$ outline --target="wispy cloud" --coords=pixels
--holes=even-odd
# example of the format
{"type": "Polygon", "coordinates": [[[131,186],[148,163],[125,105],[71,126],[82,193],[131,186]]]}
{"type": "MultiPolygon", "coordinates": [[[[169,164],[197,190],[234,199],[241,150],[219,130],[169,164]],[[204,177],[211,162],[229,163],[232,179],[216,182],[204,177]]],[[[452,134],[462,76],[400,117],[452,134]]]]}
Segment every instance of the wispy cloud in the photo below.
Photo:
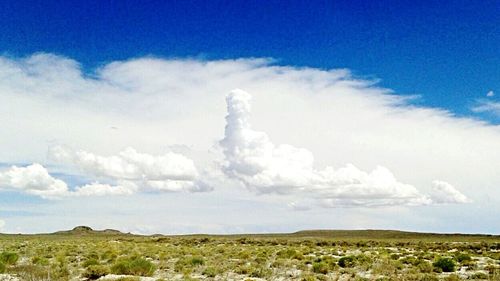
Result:
{"type": "Polygon", "coordinates": [[[500,102],[498,102],[487,100],[479,100],[476,105],[472,107],[472,111],[479,113],[489,113],[493,114],[497,116],[500,116],[500,102]]]}

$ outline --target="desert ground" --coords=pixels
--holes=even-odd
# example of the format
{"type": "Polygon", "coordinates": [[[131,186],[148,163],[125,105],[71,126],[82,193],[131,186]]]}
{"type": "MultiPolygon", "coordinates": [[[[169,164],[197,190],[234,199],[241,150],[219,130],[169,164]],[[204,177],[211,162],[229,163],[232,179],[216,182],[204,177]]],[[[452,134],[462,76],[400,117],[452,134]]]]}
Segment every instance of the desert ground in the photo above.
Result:
{"type": "Polygon", "coordinates": [[[500,236],[488,235],[437,234],[379,230],[360,230],[354,231],[332,230],[302,231],[288,234],[212,235],[190,235],[174,236],[158,235],[144,236],[122,233],[115,230],[95,231],[88,227],[77,227],[72,230],[53,233],[32,235],[10,234],[0,234],[0,280],[116,280],[125,281],[142,280],[146,281],[177,280],[325,280],[500,280],[500,236]]]}

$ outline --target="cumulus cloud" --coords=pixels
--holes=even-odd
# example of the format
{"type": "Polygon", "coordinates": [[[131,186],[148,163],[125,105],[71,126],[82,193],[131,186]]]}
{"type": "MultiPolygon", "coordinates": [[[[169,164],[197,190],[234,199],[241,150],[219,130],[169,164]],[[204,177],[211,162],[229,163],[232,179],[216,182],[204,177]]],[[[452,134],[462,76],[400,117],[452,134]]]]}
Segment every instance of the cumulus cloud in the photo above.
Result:
{"type": "Polygon", "coordinates": [[[163,155],[152,155],[143,153],[139,153],[134,149],[129,147],[115,155],[107,157],[98,155],[82,150],[75,151],[61,146],[54,146],[49,149],[49,155],[56,160],[71,163],[88,173],[97,176],[101,176],[119,179],[142,180],[192,180],[199,175],[193,161],[180,154],[169,152],[163,155]]]}
{"type": "MultiPolygon", "coordinates": [[[[115,155],[111,156],[103,156],[81,150],[76,151],[63,146],[54,146],[49,148],[49,157],[57,161],[75,166],[87,175],[105,179],[117,181],[122,185],[130,186],[127,188],[123,188],[119,193],[128,193],[134,190],[147,188],[160,191],[182,191],[182,190],[195,192],[212,190],[209,185],[201,181],[199,173],[192,160],[180,154],[172,152],[168,152],[162,155],[154,155],[138,152],[134,149],[129,147],[115,155]]],[[[110,189],[105,186],[100,186],[94,187],[82,187],[81,192],[90,191],[97,189],[103,190],[110,189]]]]}
{"type": "Polygon", "coordinates": [[[76,187],[71,191],[68,186],[63,180],[55,178],[50,174],[46,168],[39,164],[34,163],[25,167],[13,166],[4,171],[0,171],[0,190],[7,190],[16,191],[41,197],[47,199],[58,199],[71,196],[93,196],[116,195],[129,195],[134,192],[134,188],[122,186],[114,186],[106,184],[95,183],[87,184],[83,186],[76,187]]]}
{"type": "Polygon", "coordinates": [[[328,166],[320,171],[314,167],[314,158],[311,152],[303,148],[297,148],[288,144],[276,145],[271,141],[266,133],[253,130],[250,124],[251,96],[242,90],[235,89],[226,98],[228,113],[226,117],[225,137],[220,142],[226,161],[223,169],[227,175],[244,183],[247,187],[260,193],[276,193],[283,194],[295,192],[300,192],[308,196],[319,198],[324,207],[353,206],[414,205],[424,205],[434,203],[462,203],[467,202],[467,198],[448,183],[440,181],[434,183],[437,201],[421,193],[412,185],[399,182],[388,168],[380,166],[370,172],[365,172],[350,164],[338,169],[328,166]]]}
{"type": "MultiPolygon", "coordinates": [[[[356,168],[368,174],[378,166],[387,167],[400,183],[409,183],[425,196],[430,197],[433,179],[443,179],[453,184],[472,200],[472,204],[442,206],[450,211],[428,214],[427,208],[411,208],[400,214],[400,220],[394,222],[391,208],[379,208],[368,213],[362,208],[335,211],[346,216],[334,216],[328,211],[316,212],[314,218],[298,214],[289,219],[283,206],[290,201],[302,202],[305,194],[298,188],[287,195],[254,196],[220,176],[214,192],[197,196],[181,193],[155,196],[155,203],[148,197],[134,207],[142,214],[138,221],[148,216],[150,208],[161,208],[162,218],[153,224],[169,229],[167,225],[199,219],[199,210],[207,211],[203,223],[215,223],[224,214],[235,214],[223,222],[229,224],[238,224],[242,218],[254,225],[262,225],[263,216],[270,224],[285,223],[292,229],[333,225],[352,227],[385,227],[374,213],[390,218],[390,227],[413,227],[427,231],[430,224],[440,225],[435,230],[457,231],[457,221],[446,218],[447,213],[460,214],[462,230],[484,232],[500,232],[492,214],[500,214],[500,174],[498,170],[500,155],[500,126],[473,118],[458,117],[444,109],[427,107],[422,103],[415,103],[405,95],[382,88],[374,82],[354,76],[346,69],[323,69],[277,65],[266,59],[243,59],[209,60],[143,57],[105,63],[96,69],[84,70],[76,60],[49,54],[34,54],[24,58],[0,56],[0,135],[2,139],[0,159],[5,167],[14,163],[47,163],[47,146],[54,144],[64,144],[102,156],[117,155],[128,147],[154,155],[163,155],[166,147],[179,144],[189,148],[189,152],[181,152],[193,161],[203,179],[203,170],[215,160],[226,156],[212,148],[224,136],[225,94],[233,88],[242,88],[253,94],[252,125],[267,134],[274,144],[293,144],[294,148],[303,147],[314,156],[314,169],[320,172],[330,166],[337,170],[353,162],[356,168]],[[187,213],[196,199],[197,212],[187,213]],[[165,204],[166,198],[174,198],[175,204],[165,204]],[[257,205],[260,216],[251,216],[256,210],[257,205]],[[247,204],[239,204],[242,197],[247,204]]],[[[120,219],[109,212],[109,201],[90,199],[53,204],[54,213],[63,214],[67,208],[87,209],[89,204],[107,214],[106,218],[120,219]]],[[[65,172],[76,173],[63,163],[51,163],[49,171],[54,175],[65,172]]],[[[90,182],[122,186],[118,179],[96,175],[90,182]]],[[[68,219],[52,217],[53,228],[64,227],[68,219]]],[[[346,201],[351,206],[356,203],[334,198],[325,203],[336,205],[346,201]]],[[[24,218],[24,226],[36,225],[36,218],[24,218]]],[[[305,205],[321,203],[320,198],[312,198],[305,205]]],[[[13,208],[19,203],[6,200],[2,203],[13,208]]],[[[243,229],[249,232],[259,230],[248,225],[243,229]]],[[[126,200],[133,202],[142,195],[137,195],[126,200]]],[[[139,194],[142,189],[137,185],[131,185],[139,194]]],[[[34,205],[44,211],[49,207],[34,205]]],[[[70,190],[77,189],[68,182],[70,190]]],[[[433,93],[419,93],[424,97],[433,93]]],[[[130,224],[128,217],[123,226],[130,224]]]]}
{"type": "Polygon", "coordinates": [[[52,198],[66,195],[68,191],[68,185],[63,181],[52,177],[42,165],[36,163],[25,167],[21,167],[13,166],[5,171],[0,172],[0,188],[5,189],[19,191],[45,198],[52,198]]]}

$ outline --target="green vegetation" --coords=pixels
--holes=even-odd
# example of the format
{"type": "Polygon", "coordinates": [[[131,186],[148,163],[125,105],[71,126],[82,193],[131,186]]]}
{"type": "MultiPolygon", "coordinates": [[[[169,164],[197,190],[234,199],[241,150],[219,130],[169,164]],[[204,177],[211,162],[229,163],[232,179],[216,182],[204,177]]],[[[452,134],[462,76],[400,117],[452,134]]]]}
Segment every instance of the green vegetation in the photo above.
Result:
{"type": "Polygon", "coordinates": [[[89,265],[86,270],[83,274],[83,277],[85,277],[91,280],[94,280],[99,278],[108,274],[110,274],[110,270],[107,266],[101,265],[89,265]]]}
{"type": "Polygon", "coordinates": [[[128,258],[117,261],[111,268],[111,272],[116,274],[131,275],[148,276],[152,276],[156,269],[155,265],[151,262],[142,258],[138,257],[128,258]]]}
{"type": "Polygon", "coordinates": [[[381,281],[404,280],[424,281],[429,280],[500,280],[500,236],[422,234],[392,231],[307,231],[290,234],[210,236],[206,235],[176,236],[139,236],[124,234],[111,230],[97,232],[85,227],[81,227],[74,230],[48,235],[0,235],[0,273],[7,274],[16,280],[38,281],[47,280],[96,280],[104,276],[111,279],[111,274],[116,274],[113,280],[136,281],[148,276],[155,280],[305,280],[377,280],[381,281]]]}
{"type": "Polygon", "coordinates": [[[19,257],[20,256],[16,253],[12,252],[2,252],[0,255],[0,262],[7,265],[13,265],[18,261],[19,257]]]}
{"type": "Polygon", "coordinates": [[[355,264],[355,257],[353,256],[345,256],[341,258],[340,258],[338,262],[338,264],[339,266],[344,268],[347,267],[353,267],[355,264]]]}
{"type": "Polygon", "coordinates": [[[433,265],[435,267],[440,271],[445,272],[451,272],[455,271],[455,267],[456,265],[454,261],[450,258],[445,258],[441,257],[434,262],[433,265]]]}

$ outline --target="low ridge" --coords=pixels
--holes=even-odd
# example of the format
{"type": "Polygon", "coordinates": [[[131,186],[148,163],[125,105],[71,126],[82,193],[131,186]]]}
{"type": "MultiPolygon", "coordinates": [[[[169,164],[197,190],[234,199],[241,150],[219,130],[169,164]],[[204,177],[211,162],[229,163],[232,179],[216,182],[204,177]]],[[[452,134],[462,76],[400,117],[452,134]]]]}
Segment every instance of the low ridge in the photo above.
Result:
{"type": "Polygon", "coordinates": [[[96,235],[100,234],[115,235],[126,235],[126,233],[124,233],[118,230],[113,229],[95,230],[88,226],[77,226],[72,229],[71,230],[59,231],[53,233],[53,234],[66,235],[96,235]]]}

